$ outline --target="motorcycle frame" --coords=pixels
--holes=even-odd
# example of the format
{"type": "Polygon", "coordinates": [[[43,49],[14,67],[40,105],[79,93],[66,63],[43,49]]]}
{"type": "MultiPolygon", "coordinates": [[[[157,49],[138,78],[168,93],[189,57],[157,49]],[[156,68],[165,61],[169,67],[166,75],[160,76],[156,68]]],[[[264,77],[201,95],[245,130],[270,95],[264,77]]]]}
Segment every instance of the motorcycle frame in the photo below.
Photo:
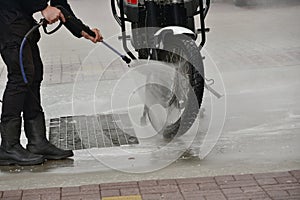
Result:
{"type": "MultiPolygon", "coordinates": [[[[124,2],[124,0],[120,0],[119,3],[120,12],[120,16],[118,16],[118,14],[116,10],[116,6],[115,1],[117,0],[111,0],[111,7],[113,15],[118,24],[120,25],[122,34],[121,36],[123,48],[128,55],[133,59],[135,60],[136,58],[132,52],[129,49],[127,45],[127,44],[126,24],[125,26],[126,21],[131,22],[128,18],[125,17],[124,2]]],[[[205,3],[205,8],[204,5],[203,0],[198,0],[199,4],[199,10],[194,13],[193,16],[199,15],[200,21],[200,28],[196,28],[195,31],[195,35],[200,34],[201,34],[201,41],[198,47],[200,51],[205,44],[206,42],[206,33],[209,32],[209,28],[206,28],[205,21],[205,19],[209,10],[210,6],[210,0],[206,0],[205,3]]]]}

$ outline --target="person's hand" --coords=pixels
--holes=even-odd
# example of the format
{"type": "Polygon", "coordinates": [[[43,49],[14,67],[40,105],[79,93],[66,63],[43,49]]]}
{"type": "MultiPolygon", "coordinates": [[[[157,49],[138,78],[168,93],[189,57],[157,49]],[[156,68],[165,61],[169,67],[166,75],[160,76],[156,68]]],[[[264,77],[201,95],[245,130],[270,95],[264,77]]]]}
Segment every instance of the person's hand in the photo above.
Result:
{"type": "Polygon", "coordinates": [[[89,35],[89,34],[84,31],[81,32],[82,36],[87,39],[90,40],[95,43],[103,41],[103,37],[100,32],[97,28],[95,28],[91,30],[95,33],[95,35],[97,36],[93,37],[89,35]]]}
{"type": "Polygon", "coordinates": [[[41,12],[43,16],[47,21],[50,24],[52,24],[58,21],[59,20],[63,21],[64,22],[66,21],[64,16],[60,10],[58,8],[50,6],[48,6],[43,10],[41,12]]]}

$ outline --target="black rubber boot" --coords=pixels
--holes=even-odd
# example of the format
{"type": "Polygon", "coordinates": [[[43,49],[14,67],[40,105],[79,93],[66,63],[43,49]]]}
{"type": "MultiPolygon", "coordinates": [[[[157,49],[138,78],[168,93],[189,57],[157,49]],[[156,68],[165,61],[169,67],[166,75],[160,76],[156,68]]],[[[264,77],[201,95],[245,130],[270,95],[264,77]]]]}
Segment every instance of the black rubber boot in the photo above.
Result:
{"type": "Polygon", "coordinates": [[[0,130],[2,138],[0,150],[0,164],[1,166],[12,165],[33,165],[40,164],[44,162],[44,159],[42,155],[37,155],[30,152],[23,148],[20,143],[21,125],[21,118],[16,118],[4,123],[0,123],[0,130]]]}
{"type": "Polygon", "coordinates": [[[73,156],[73,154],[72,150],[63,150],[58,148],[49,142],[46,137],[46,130],[44,114],[43,112],[42,112],[37,115],[37,117],[31,120],[24,120],[24,125],[25,133],[28,139],[27,150],[35,154],[39,154],[44,156],[45,159],[56,160],[68,158],[73,156]]]}

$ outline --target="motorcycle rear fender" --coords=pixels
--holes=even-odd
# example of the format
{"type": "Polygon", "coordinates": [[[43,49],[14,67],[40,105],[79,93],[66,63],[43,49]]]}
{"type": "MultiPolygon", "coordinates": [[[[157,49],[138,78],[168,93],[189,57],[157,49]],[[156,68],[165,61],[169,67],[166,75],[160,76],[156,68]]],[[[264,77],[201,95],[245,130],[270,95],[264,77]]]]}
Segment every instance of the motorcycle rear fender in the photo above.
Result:
{"type": "Polygon", "coordinates": [[[187,28],[179,26],[168,26],[158,30],[154,35],[156,36],[160,36],[165,37],[163,36],[167,33],[172,33],[174,35],[182,35],[184,34],[189,35],[195,37],[196,34],[194,32],[187,28]]]}

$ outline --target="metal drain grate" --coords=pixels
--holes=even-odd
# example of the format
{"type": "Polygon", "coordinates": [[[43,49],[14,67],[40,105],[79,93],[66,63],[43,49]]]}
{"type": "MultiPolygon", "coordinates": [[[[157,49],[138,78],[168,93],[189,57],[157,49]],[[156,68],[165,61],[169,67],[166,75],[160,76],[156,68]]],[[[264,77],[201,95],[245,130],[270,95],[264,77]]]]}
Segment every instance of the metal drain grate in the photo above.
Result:
{"type": "Polygon", "coordinates": [[[60,148],[65,149],[77,150],[81,149],[100,148],[117,146],[135,144],[139,143],[129,118],[128,113],[124,114],[115,114],[84,116],[86,115],[78,116],[70,116],[50,119],[49,138],[50,142],[60,148]]]}

